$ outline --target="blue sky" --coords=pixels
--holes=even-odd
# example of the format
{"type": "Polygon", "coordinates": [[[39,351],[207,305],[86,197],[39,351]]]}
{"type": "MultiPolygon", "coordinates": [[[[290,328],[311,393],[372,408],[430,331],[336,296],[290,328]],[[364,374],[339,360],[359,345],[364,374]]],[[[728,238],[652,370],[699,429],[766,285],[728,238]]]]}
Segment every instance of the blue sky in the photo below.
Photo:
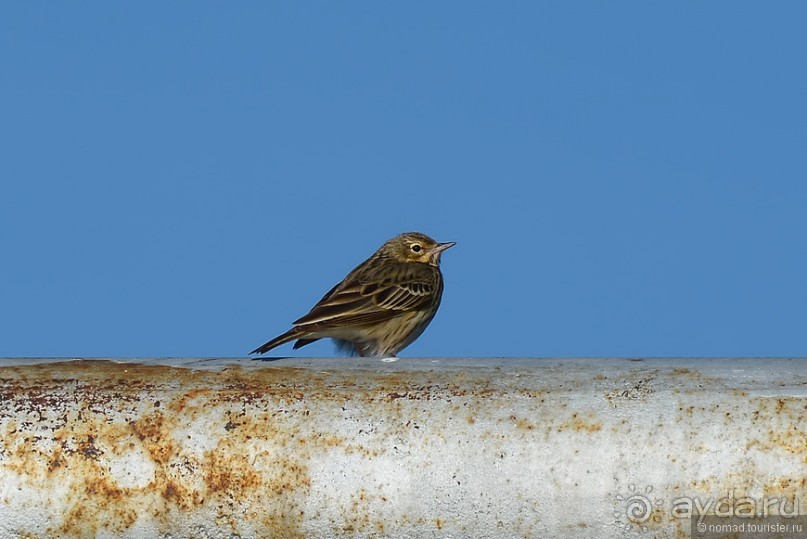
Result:
{"type": "MultiPolygon", "coordinates": [[[[389,237],[413,229],[458,245],[442,257],[446,286],[441,310],[427,332],[401,356],[750,356],[807,355],[807,74],[805,66],[807,4],[796,2],[507,2],[288,2],[5,3],[0,21],[0,356],[239,356],[285,330],[331,287],[389,237]]],[[[334,355],[327,341],[293,352],[287,344],[276,355],[334,355]]]]}

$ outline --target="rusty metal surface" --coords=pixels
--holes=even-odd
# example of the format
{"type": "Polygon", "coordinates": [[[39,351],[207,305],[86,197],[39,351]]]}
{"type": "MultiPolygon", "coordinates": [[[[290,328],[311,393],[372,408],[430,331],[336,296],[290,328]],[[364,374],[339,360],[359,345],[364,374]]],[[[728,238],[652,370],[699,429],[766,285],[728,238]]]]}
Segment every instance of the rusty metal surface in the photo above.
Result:
{"type": "Polygon", "coordinates": [[[723,498],[802,503],[807,471],[807,359],[403,359],[389,363],[370,359],[54,360],[0,360],[0,539],[30,537],[484,537],[690,537],[686,508],[723,498]]]}

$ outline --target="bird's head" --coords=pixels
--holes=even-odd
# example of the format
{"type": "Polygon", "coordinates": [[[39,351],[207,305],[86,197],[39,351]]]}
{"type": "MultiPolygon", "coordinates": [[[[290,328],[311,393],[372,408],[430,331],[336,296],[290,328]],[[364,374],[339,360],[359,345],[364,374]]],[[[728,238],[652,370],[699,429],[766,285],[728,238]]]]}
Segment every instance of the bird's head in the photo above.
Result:
{"type": "Polygon", "coordinates": [[[409,232],[397,236],[386,242],[379,250],[379,255],[391,258],[401,262],[411,262],[426,263],[435,266],[439,266],[441,253],[447,249],[455,245],[455,242],[439,243],[428,236],[424,234],[416,232],[409,232]]]}

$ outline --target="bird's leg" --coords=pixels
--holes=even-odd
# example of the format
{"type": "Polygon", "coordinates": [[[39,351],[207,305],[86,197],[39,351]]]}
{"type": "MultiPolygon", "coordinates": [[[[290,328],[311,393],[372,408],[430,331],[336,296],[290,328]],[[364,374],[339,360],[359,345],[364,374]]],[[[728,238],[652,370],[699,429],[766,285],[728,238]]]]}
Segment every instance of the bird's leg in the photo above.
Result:
{"type": "Polygon", "coordinates": [[[364,357],[363,349],[360,345],[359,343],[354,343],[355,349],[356,349],[356,353],[361,357],[364,357]]]}

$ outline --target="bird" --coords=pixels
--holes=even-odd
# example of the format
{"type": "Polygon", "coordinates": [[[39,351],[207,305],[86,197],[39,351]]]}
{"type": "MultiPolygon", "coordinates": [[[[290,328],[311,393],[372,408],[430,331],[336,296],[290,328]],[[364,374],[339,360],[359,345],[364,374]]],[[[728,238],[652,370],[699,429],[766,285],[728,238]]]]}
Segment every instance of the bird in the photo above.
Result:
{"type": "Polygon", "coordinates": [[[418,338],[433,319],[440,305],[443,289],[443,278],[440,268],[441,254],[456,242],[439,243],[420,232],[408,232],[396,236],[386,242],[371,256],[352,270],[341,282],[336,285],[305,315],[293,322],[291,329],[253,350],[250,354],[263,354],[280,345],[295,340],[294,349],[298,349],[323,338],[333,338],[339,351],[364,357],[394,357],[418,338]]]}

